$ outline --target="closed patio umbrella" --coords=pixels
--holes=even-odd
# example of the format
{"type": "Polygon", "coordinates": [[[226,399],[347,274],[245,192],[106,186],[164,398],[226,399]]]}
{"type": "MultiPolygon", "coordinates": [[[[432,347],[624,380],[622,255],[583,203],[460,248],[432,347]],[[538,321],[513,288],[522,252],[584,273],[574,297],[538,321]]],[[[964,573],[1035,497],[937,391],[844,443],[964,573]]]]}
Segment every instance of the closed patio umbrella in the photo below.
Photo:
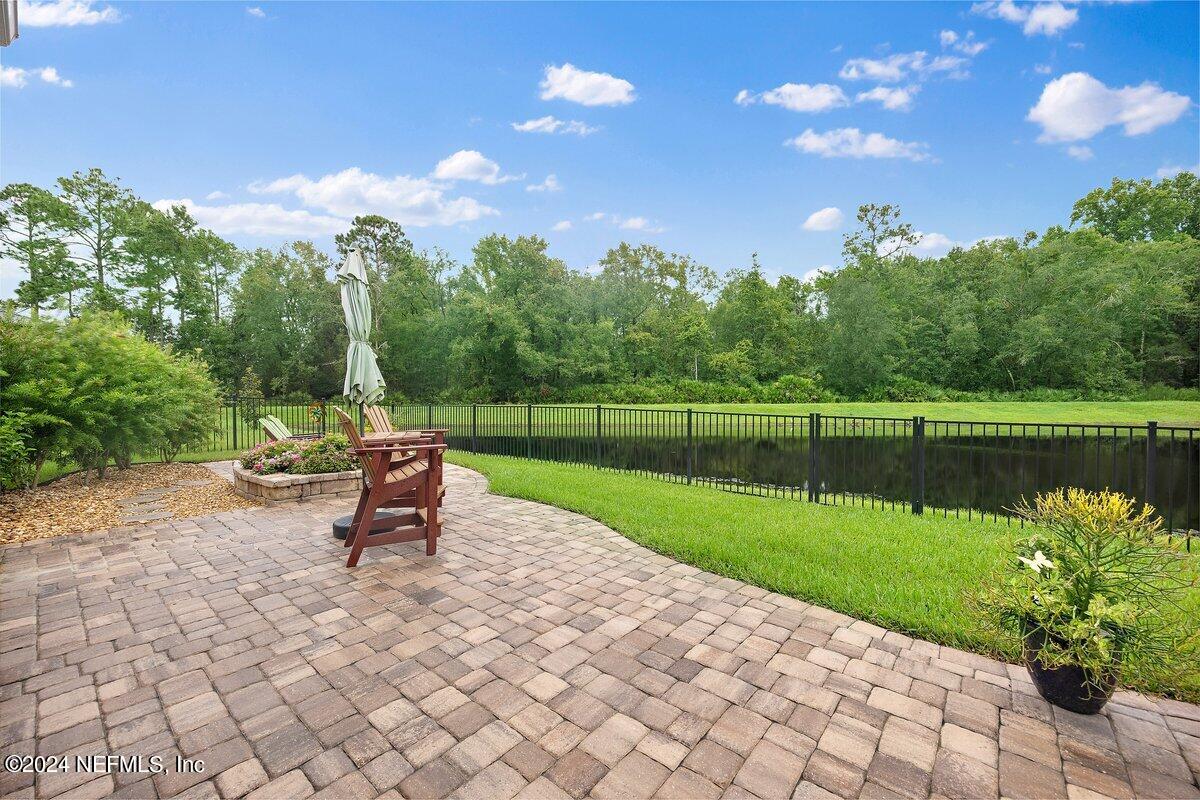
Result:
{"type": "Polygon", "coordinates": [[[377,364],[375,353],[367,340],[371,326],[371,311],[365,263],[358,249],[352,248],[337,273],[349,341],[344,389],[343,393],[351,403],[359,405],[376,403],[382,399],[386,386],[377,364]]]}

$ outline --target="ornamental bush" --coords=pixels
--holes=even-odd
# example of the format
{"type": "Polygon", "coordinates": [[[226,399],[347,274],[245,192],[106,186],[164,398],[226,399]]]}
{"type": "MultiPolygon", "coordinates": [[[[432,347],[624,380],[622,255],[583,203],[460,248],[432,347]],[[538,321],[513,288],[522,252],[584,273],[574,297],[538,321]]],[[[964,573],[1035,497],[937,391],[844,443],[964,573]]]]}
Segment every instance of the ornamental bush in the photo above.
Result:
{"type": "Polygon", "coordinates": [[[242,468],[261,475],[280,473],[295,474],[311,474],[348,471],[358,469],[359,463],[356,457],[350,450],[350,441],[342,434],[331,434],[316,440],[286,440],[261,444],[242,454],[240,460],[242,468]]]}
{"type": "Polygon", "coordinates": [[[90,313],[69,321],[0,319],[0,415],[9,429],[19,427],[26,450],[26,484],[35,485],[46,460],[69,461],[101,477],[109,463],[126,469],[137,455],[155,454],[169,460],[185,447],[203,445],[215,431],[219,406],[217,390],[203,361],[147,341],[117,314],[90,313]]]}
{"type": "Polygon", "coordinates": [[[1023,503],[1016,510],[1031,526],[1030,532],[1016,542],[1014,555],[992,588],[983,592],[983,605],[999,628],[1024,642],[1045,640],[1038,657],[1048,667],[1081,666],[1091,682],[1100,687],[1107,678],[1124,679],[1168,676],[1182,664],[1196,663],[1198,631],[1181,603],[1186,592],[1196,585],[1196,562],[1185,554],[1183,541],[1166,537],[1154,509],[1117,493],[1070,488],[1039,494],[1032,505],[1023,503]]]}

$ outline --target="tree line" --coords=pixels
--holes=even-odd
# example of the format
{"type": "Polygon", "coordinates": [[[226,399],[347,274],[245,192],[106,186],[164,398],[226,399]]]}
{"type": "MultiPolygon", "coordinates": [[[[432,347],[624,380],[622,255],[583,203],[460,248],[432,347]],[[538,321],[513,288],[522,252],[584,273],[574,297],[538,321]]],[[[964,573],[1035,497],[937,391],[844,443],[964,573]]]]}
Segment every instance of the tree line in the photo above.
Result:
{"type": "Polygon", "coordinates": [[[328,397],[341,391],[346,339],[333,269],[352,246],[363,251],[370,274],[375,317],[372,337],[391,397],[415,400],[620,402],[773,400],[1029,398],[1191,396],[1200,384],[1200,180],[1188,171],[1159,181],[1118,179],[1075,202],[1068,221],[1040,233],[980,242],[936,258],[918,255],[919,236],[892,205],[862,205],[855,230],[844,237],[842,268],[806,280],[788,275],[770,281],[757,261],[720,273],[694,259],[646,244],[619,243],[588,271],[570,269],[539,236],[483,236],[463,264],[439,250],[418,251],[397,222],[375,215],[357,216],[330,253],[305,240],[272,249],[245,250],[200,227],[182,206],[158,210],[97,168],[60,178],[50,189],[16,182],[0,191],[0,252],[25,272],[10,304],[24,317],[118,314],[149,340],[204,359],[222,390],[246,395],[328,397]]]}

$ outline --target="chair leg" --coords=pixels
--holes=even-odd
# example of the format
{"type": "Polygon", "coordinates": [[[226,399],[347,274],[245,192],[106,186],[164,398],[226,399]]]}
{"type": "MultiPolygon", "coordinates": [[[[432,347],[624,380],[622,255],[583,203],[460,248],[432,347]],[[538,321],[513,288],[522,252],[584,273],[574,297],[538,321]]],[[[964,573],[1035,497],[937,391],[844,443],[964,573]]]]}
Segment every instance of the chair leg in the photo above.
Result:
{"type": "Polygon", "coordinates": [[[351,546],[357,531],[361,523],[364,510],[370,491],[364,483],[353,518],[343,545],[345,547],[351,546]]]}
{"type": "Polygon", "coordinates": [[[438,519],[439,513],[438,493],[439,477],[434,469],[430,469],[424,486],[425,502],[427,516],[426,521],[426,556],[431,556],[436,554],[439,525],[438,519]]]}
{"type": "MultiPolygon", "coordinates": [[[[357,529],[353,529],[354,539],[346,567],[356,567],[371,530],[371,526],[374,520],[377,503],[368,497],[364,510],[363,517],[357,529]]],[[[346,543],[350,544],[350,534],[348,534],[346,543]]]]}

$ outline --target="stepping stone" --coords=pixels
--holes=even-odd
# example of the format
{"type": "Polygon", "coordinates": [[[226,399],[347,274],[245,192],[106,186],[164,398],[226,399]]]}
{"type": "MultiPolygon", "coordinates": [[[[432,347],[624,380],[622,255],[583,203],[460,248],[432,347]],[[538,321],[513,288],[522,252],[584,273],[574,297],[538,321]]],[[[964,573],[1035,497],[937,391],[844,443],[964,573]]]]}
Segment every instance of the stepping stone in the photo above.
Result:
{"type": "Polygon", "coordinates": [[[174,485],[180,487],[194,488],[199,487],[204,487],[210,485],[214,481],[206,480],[181,480],[175,482],[174,485]]]}
{"type": "Polygon", "coordinates": [[[156,510],[143,513],[132,513],[121,517],[122,521],[128,523],[139,523],[167,519],[173,517],[173,513],[166,510],[156,510]]]}

